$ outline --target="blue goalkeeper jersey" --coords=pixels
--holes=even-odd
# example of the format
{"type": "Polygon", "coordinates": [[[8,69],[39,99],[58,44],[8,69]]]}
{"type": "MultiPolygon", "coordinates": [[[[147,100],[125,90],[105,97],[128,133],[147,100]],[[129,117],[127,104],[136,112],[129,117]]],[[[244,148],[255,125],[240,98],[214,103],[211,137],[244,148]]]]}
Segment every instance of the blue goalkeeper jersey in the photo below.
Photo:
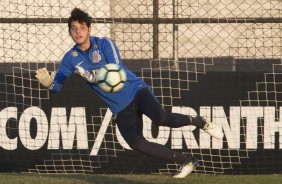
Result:
{"type": "Polygon", "coordinates": [[[124,87],[117,92],[113,93],[109,93],[102,90],[98,87],[97,83],[91,83],[85,80],[90,87],[97,92],[102,99],[106,102],[113,114],[120,112],[122,110],[132,102],[136,94],[139,90],[143,88],[148,87],[146,83],[129,70],[126,67],[122,62],[118,49],[115,43],[109,38],[100,38],[92,36],[90,38],[91,42],[91,46],[88,53],[81,50],[77,44],[65,54],[61,62],[58,70],[55,77],[54,81],[54,85],[50,92],[55,93],[60,91],[66,79],[70,76],[75,73],[76,68],[75,68],[78,64],[86,70],[88,70],[90,73],[94,70],[99,69],[105,65],[109,63],[114,63],[120,65],[125,71],[127,76],[127,80],[124,87]]]}

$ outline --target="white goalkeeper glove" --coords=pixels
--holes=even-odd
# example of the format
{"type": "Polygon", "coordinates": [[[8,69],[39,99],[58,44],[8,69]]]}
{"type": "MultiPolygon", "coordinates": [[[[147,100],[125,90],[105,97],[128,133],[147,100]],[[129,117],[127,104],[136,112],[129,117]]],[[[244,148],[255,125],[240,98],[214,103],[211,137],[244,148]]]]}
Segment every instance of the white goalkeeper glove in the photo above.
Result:
{"type": "Polygon", "coordinates": [[[95,73],[95,69],[92,75],[89,71],[86,70],[82,67],[78,65],[76,67],[75,73],[79,75],[85,79],[89,82],[93,83],[96,82],[95,73]]]}
{"type": "Polygon", "coordinates": [[[52,89],[53,87],[53,83],[55,76],[55,72],[52,72],[50,76],[49,73],[46,68],[41,68],[43,69],[39,69],[36,71],[36,75],[35,76],[40,83],[45,87],[49,89],[52,89]]]}

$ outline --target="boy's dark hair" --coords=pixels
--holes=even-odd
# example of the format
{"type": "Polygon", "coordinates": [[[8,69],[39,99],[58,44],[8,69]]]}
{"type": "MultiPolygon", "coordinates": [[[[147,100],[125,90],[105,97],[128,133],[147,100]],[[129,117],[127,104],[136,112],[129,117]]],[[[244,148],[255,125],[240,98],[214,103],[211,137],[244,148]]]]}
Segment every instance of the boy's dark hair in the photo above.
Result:
{"type": "Polygon", "coordinates": [[[88,13],[85,12],[78,8],[74,8],[71,13],[71,17],[69,17],[68,22],[68,27],[70,31],[71,26],[71,22],[74,21],[79,21],[77,22],[81,23],[85,22],[88,28],[89,26],[90,28],[91,22],[91,17],[89,17],[88,13]]]}

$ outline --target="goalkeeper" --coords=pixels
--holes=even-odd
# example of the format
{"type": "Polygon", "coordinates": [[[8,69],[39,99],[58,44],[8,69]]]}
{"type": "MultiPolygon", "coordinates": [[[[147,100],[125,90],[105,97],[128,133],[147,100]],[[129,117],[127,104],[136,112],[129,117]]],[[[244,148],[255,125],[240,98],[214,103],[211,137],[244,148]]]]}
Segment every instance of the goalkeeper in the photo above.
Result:
{"type": "Polygon", "coordinates": [[[219,139],[223,138],[223,132],[215,123],[208,122],[203,118],[199,116],[195,117],[174,113],[166,112],[156,98],[149,89],[147,84],[126,68],[123,64],[116,44],[110,38],[101,38],[90,36],[91,28],[91,19],[87,13],[77,8],[72,10],[71,15],[68,20],[68,31],[75,44],[64,56],[60,64],[57,72],[50,73],[44,68],[36,70],[36,77],[41,84],[47,88],[50,92],[55,93],[60,91],[66,79],[71,75],[76,74],[84,79],[89,86],[106,102],[113,114],[117,125],[121,134],[130,147],[145,154],[169,161],[171,161],[182,165],[180,172],[173,177],[182,178],[191,173],[198,164],[198,160],[194,157],[188,156],[170,149],[163,145],[147,141],[144,137],[142,131],[143,126],[142,115],[144,114],[148,117],[158,126],[165,126],[175,128],[184,126],[193,125],[204,130],[212,136],[219,139]],[[116,93],[107,93],[100,89],[95,81],[95,72],[108,63],[112,63],[119,64],[125,71],[127,75],[127,80],[124,87],[116,93]]]}

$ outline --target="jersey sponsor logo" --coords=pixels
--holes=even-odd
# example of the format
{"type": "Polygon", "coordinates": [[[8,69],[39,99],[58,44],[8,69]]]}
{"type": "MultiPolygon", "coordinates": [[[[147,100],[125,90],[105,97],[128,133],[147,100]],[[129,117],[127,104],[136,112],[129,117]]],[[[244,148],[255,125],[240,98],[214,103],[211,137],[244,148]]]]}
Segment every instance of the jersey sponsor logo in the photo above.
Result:
{"type": "Polygon", "coordinates": [[[101,57],[99,53],[99,50],[94,50],[96,51],[93,51],[92,55],[92,59],[94,63],[98,63],[101,59],[101,57]]]}
{"type": "Polygon", "coordinates": [[[77,57],[78,56],[78,52],[76,51],[72,51],[72,53],[71,53],[73,57],[77,57]]]}

